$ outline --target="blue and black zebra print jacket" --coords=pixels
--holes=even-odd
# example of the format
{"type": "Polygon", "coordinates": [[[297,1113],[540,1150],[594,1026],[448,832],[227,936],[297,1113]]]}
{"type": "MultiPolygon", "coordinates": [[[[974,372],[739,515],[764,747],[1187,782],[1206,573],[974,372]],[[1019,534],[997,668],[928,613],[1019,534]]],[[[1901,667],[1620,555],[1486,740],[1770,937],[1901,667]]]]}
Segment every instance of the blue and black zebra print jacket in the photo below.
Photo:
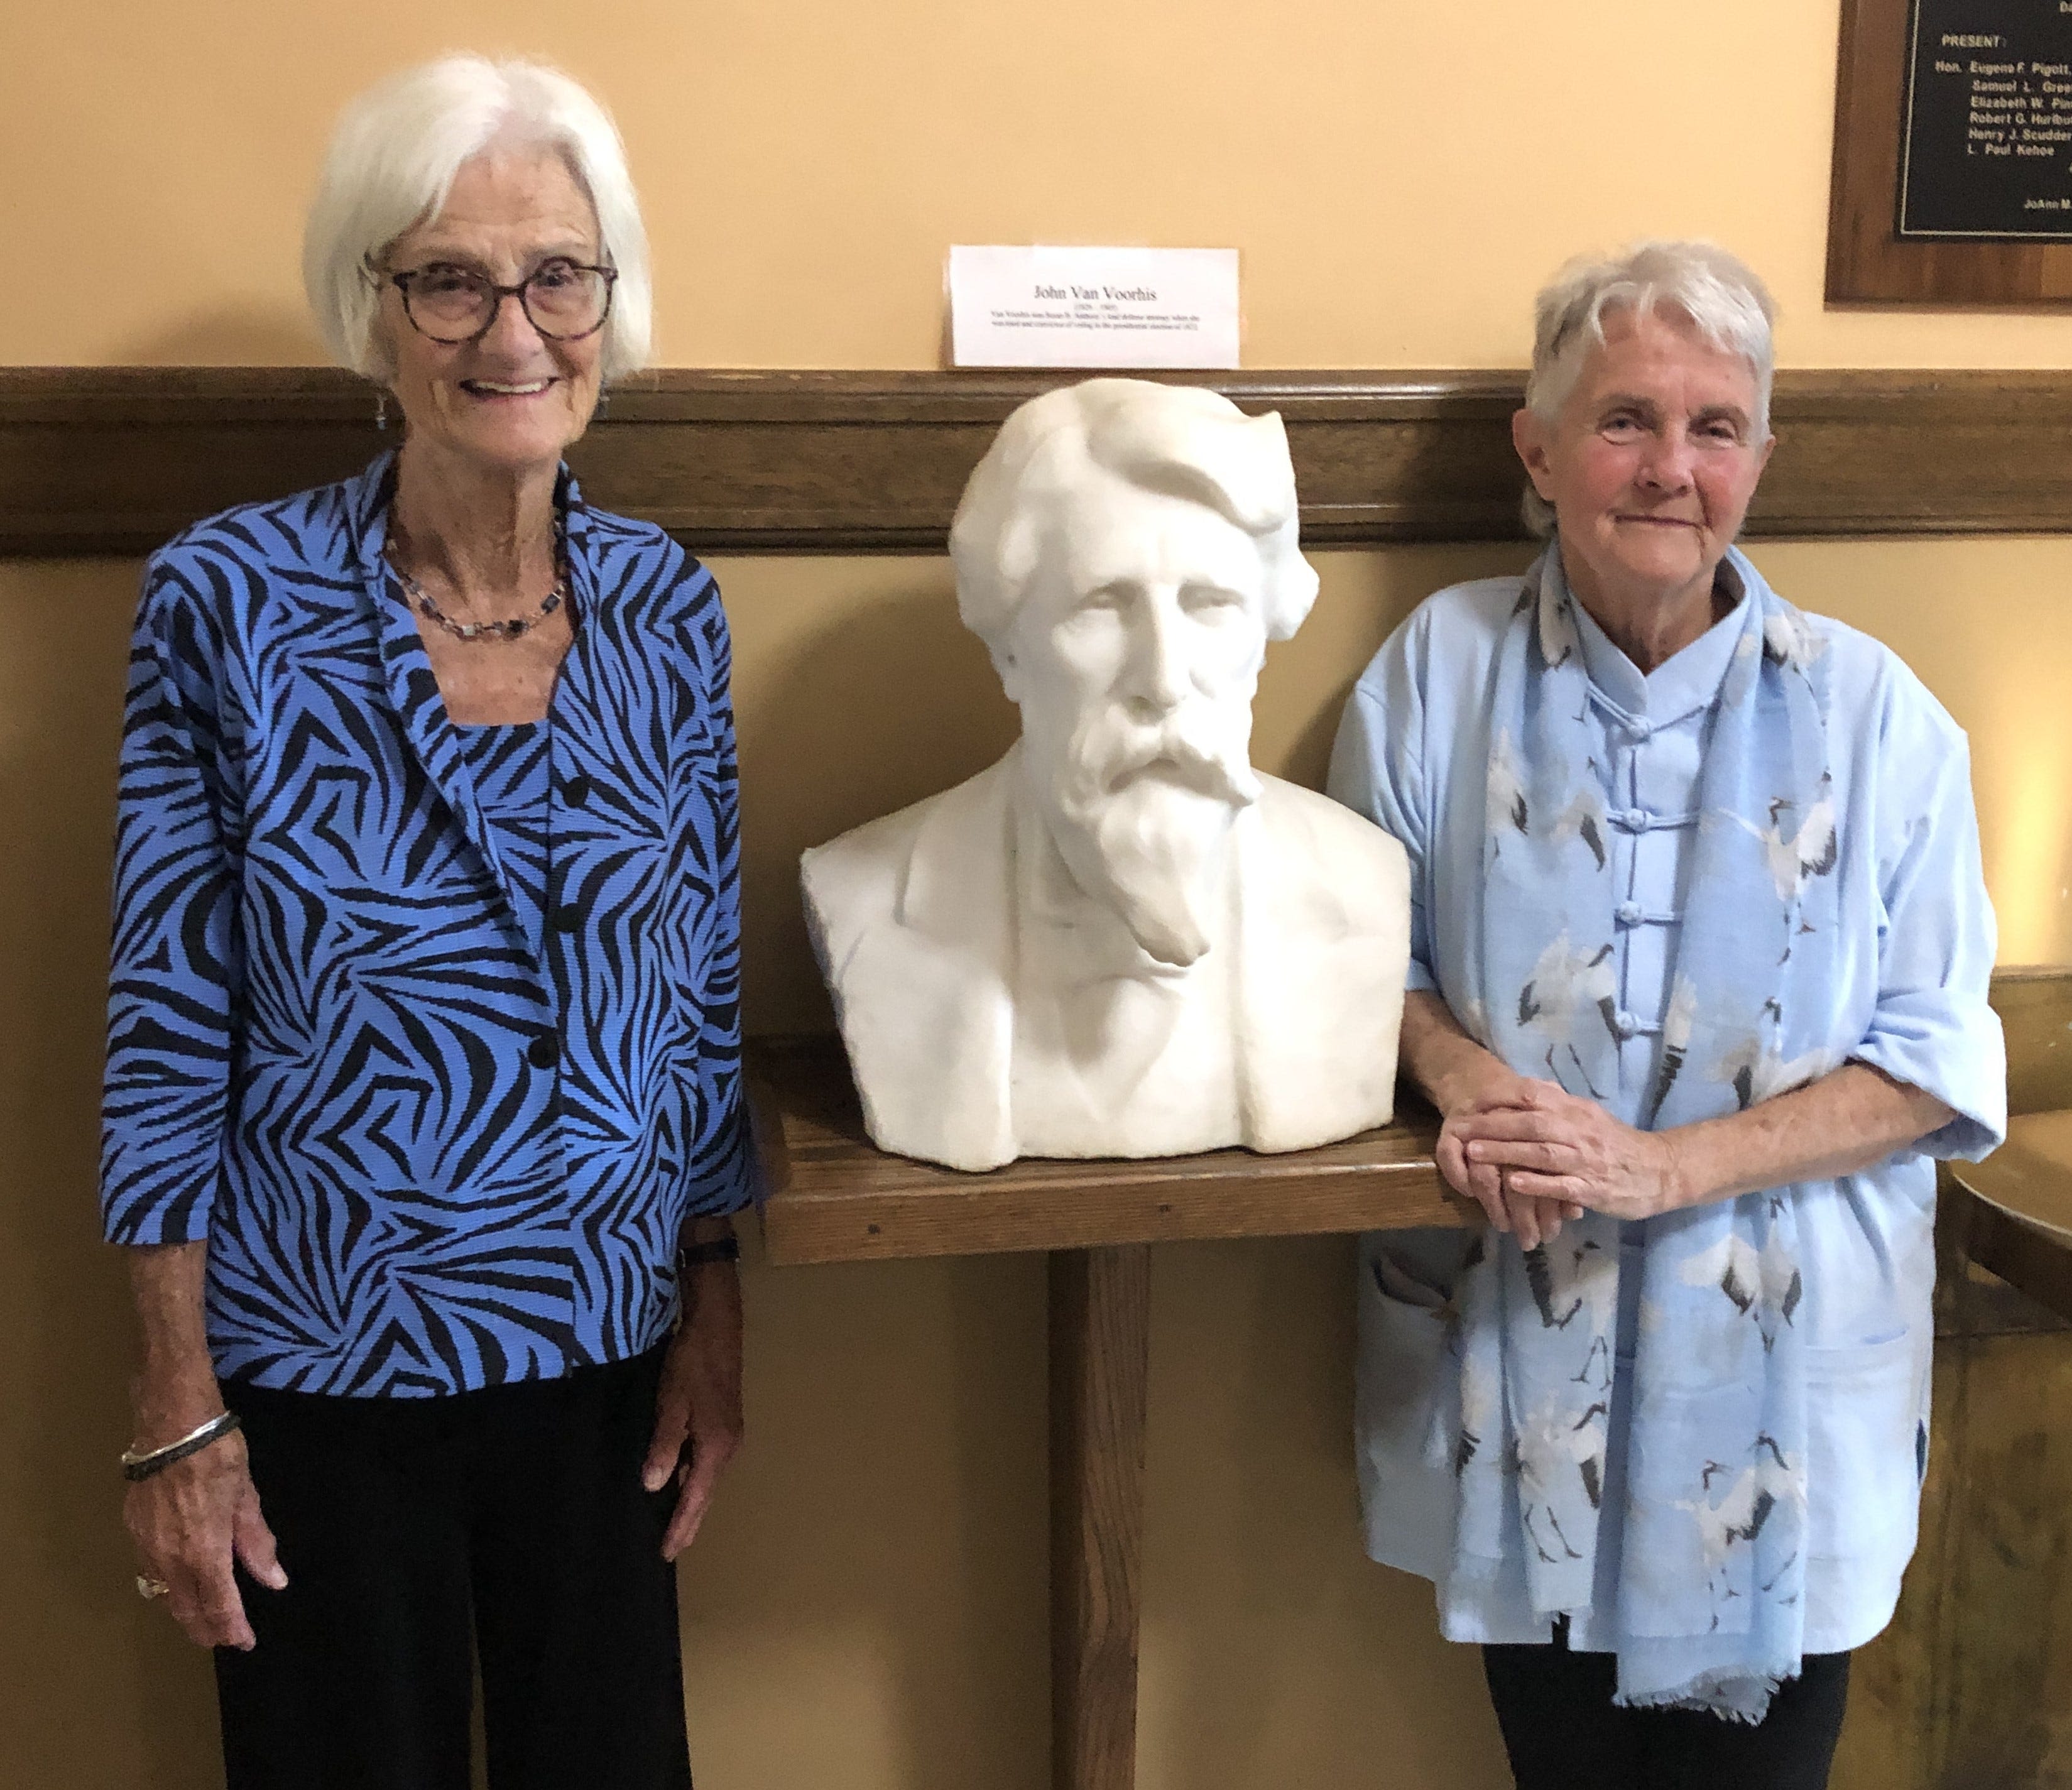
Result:
{"type": "Polygon", "coordinates": [[[666,1333],[676,1309],[673,1247],[685,1216],[738,1209],[754,1191],[741,1073],[738,805],[726,623],[712,577],[655,527],[586,508],[565,473],[567,556],[578,625],[553,700],[546,910],[528,923],[513,895],[413,620],[383,568],[392,455],[347,481],[203,521],[151,558],[134,634],[120,771],[101,1197],[105,1236],[131,1245],[208,1239],[208,1325],[218,1372],[261,1385],[346,1395],[428,1396],[564,1372],[639,1353],[666,1333]]]}

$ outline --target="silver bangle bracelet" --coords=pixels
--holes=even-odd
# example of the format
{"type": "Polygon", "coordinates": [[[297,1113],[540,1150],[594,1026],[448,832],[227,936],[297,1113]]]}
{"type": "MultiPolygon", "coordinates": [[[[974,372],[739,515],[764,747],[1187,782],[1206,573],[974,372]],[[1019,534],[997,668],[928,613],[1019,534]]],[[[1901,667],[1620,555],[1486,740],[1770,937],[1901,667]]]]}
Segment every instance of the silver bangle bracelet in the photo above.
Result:
{"type": "Polygon", "coordinates": [[[148,1451],[126,1450],[119,1458],[125,1479],[132,1483],[142,1482],[240,1427],[240,1419],[234,1412],[224,1410],[171,1444],[148,1451]]]}

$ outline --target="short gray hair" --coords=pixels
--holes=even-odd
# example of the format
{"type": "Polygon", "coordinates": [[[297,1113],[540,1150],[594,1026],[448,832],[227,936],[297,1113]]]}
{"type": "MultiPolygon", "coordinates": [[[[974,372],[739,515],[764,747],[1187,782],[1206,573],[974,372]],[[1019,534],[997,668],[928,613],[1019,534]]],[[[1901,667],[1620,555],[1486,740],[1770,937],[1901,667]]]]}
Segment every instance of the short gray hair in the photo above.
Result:
{"type": "Polygon", "coordinates": [[[339,361],[372,379],[386,374],[374,329],[380,294],[365,271],[397,239],[442,208],[463,163],[500,143],[550,147],[561,154],[596,212],[602,261],[619,273],[602,339],[602,375],[608,381],[645,365],[651,356],[652,302],[647,239],[620,138],[607,113],[587,91],[566,75],[539,63],[455,54],[384,79],[352,101],[339,119],[306,225],[303,249],[304,287],[327,347],[339,361]]]}
{"type": "Polygon", "coordinates": [[[1206,388],[1102,377],[1049,392],[1021,405],[1006,421],[966,485],[950,531],[960,616],[968,628],[994,648],[1011,623],[1038,562],[1049,517],[1042,513],[1088,465],[1098,466],[1141,488],[1198,501],[1254,538],[1266,577],[1264,625],[1269,639],[1286,639],[1297,630],[1317,595],[1318,576],[1300,552],[1297,492],[1285,430],[1277,413],[1249,418],[1223,395],[1206,388]]]}
{"type": "MultiPolygon", "coordinates": [[[[1526,405],[1544,421],[1552,422],[1573,389],[1589,350],[1605,343],[1604,319],[1614,312],[1638,316],[1667,311],[1683,319],[1712,348],[1747,360],[1757,384],[1756,434],[1767,438],[1774,370],[1774,325],[1778,309],[1765,284],[1744,262],[1725,249],[1705,241],[1648,241],[1605,259],[1582,257],[1568,263],[1536,298],[1533,362],[1526,390],[1526,405]]],[[[1527,482],[1523,507],[1527,528],[1543,537],[1553,531],[1554,513],[1527,482]]]]}

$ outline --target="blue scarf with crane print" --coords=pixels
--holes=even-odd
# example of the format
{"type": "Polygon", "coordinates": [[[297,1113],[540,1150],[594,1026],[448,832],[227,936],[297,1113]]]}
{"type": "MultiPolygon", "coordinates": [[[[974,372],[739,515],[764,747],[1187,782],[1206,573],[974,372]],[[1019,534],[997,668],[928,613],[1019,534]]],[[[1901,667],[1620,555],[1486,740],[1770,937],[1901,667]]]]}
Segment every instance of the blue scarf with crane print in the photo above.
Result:
{"type": "MultiPolygon", "coordinates": [[[[1615,1619],[1620,1704],[1696,1707],[1743,1721],[1760,1721],[1777,1686],[1800,1670],[1805,1562],[1806,1361],[1793,1319],[1801,1296],[1794,1208],[1786,1190],[1771,1190],[1651,1219],[1644,1253],[1615,1619]]],[[[1824,1047],[1839,941],[1823,637],[1736,551],[1729,558],[1743,588],[1742,628],[1710,722],[1695,815],[1646,819],[1698,829],[1658,1070],[1640,1107],[1650,1130],[1724,1116],[1812,1080],[1836,1065],[1824,1047]]],[[[1514,1070],[1601,1101],[1618,1088],[1620,1033],[1609,829],[1634,821],[1607,809],[1591,752],[1591,684],[1556,547],[1529,570],[1496,660],[1483,848],[1484,907],[1471,1028],[1514,1070]]],[[[1457,1573],[1490,1574],[1519,1549],[1533,1608],[1546,1616],[1589,1607],[1599,1582],[1597,1550],[1614,1375],[1621,1255],[1618,1221],[1593,1212],[1540,1251],[1492,1235],[1460,1288],[1463,1339],[1457,1573]]]]}

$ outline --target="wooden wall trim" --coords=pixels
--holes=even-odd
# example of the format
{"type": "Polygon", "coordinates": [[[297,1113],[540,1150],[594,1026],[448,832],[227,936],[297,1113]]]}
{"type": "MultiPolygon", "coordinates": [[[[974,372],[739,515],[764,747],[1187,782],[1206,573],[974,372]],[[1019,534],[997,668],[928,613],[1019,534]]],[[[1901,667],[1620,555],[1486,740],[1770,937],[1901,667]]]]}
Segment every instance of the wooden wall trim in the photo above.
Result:
{"type": "MultiPolygon", "coordinates": [[[[1009,409],[1065,375],[665,370],[619,389],[574,458],[594,502],[656,521],[704,551],[940,550],[962,481],[1009,409]]],[[[380,447],[370,387],[331,368],[0,368],[0,555],[134,553],[150,549],[194,519],[247,500],[282,495],[349,472],[380,447]]],[[[1750,533],[1776,537],[2050,533],[2072,529],[2072,372],[1836,371],[1782,374],[1774,407],[1780,443],[1750,520],[1750,533]]],[[[1316,545],[1517,539],[1519,475],[1507,434],[1523,381],[1515,372],[1248,372],[1202,378],[1250,410],[1277,409],[1287,422],[1302,492],[1304,537],[1316,545]]]]}

